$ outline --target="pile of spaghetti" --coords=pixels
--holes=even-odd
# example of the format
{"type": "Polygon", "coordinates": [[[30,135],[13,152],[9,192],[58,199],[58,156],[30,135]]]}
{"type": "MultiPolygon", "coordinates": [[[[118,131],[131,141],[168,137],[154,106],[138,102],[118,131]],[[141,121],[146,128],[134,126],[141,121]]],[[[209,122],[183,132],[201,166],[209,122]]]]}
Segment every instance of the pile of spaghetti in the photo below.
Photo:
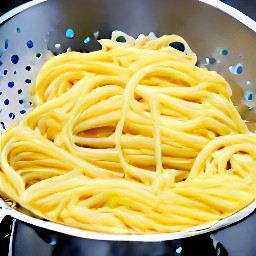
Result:
{"type": "Polygon", "coordinates": [[[196,225],[209,223],[229,216],[251,203],[256,197],[256,135],[250,133],[230,99],[230,90],[225,80],[215,72],[199,68],[195,65],[196,57],[184,40],[176,35],[167,35],[154,39],[142,36],[135,40],[128,40],[123,43],[112,40],[100,40],[103,49],[89,53],[69,52],[53,57],[47,61],[41,70],[32,89],[32,93],[36,107],[28,114],[23,122],[8,129],[2,136],[0,183],[1,195],[10,199],[37,215],[52,221],[88,230],[121,234],[170,232],[179,231],[196,225]],[[185,52],[178,51],[169,45],[174,42],[181,42],[185,47],[185,52]]]}

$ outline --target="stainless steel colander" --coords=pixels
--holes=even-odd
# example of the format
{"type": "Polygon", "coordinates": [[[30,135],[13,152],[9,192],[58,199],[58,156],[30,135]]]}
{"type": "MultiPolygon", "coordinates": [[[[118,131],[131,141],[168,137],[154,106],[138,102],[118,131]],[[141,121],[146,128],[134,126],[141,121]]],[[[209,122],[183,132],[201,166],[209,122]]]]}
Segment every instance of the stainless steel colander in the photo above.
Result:
{"type": "MultiPolygon", "coordinates": [[[[256,130],[256,75],[255,68],[256,52],[254,48],[256,41],[256,23],[246,16],[235,9],[216,0],[131,0],[127,1],[113,0],[37,0],[21,6],[0,17],[0,130],[2,134],[13,122],[19,122],[32,108],[29,91],[40,69],[47,59],[53,54],[64,52],[69,48],[73,50],[84,51],[93,50],[93,41],[98,38],[110,38],[112,30],[119,30],[135,37],[142,33],[147,34],[153,32],[158,36],[165,34],[177,34],[184,37],[198,57],[198,65],[218,72],[226,78],[233,90],[232,100],[249,126],[252,131],[256,130]]],[[[223,227],[244,218],[255,210],[256,202],[229,218],[207,225],[200,226],[180,232],[166,234],[148,235],[113,235],[86,231],[38,219],[11,207],[1,199],[0,204],[0,216],[10,215],[15,218],[34,225],[67,234],[80,237],[101,240],[136,241],[161,241],[182,238],[209,232],[223,227]]]]}

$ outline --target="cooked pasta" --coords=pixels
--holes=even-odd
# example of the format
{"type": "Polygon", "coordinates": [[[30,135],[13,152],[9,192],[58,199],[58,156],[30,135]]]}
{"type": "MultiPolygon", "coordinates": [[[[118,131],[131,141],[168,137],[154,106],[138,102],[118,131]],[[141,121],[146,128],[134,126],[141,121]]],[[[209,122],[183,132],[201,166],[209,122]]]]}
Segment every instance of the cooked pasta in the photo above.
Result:
{"type": "Polygon", "coordinates": [[[88,230],[120,234],[139,234],[180,231],[193,226],[214,222],[231,215],[251,203],[256,197],[256,135],[249,131],[230,99],[230,88],[224,79],[216,73],[196,66],[196,56],[181,37],[174,35],[168,35],[158,38],[139,36],[136,40],[132,38],[123,43],[108,39],[100,40],[103,50],[87,53],[69,52],[53,57],[44,64],[31,91],[35,107],[26,117],[24,121],[8,129],[2,136],[0,186],[2,196],[7,197],[37,215],[52,221],[88,230]],[[185,52],[180,52],[169,45],[174,42],[181,42],[185,47],[185,52]]]}

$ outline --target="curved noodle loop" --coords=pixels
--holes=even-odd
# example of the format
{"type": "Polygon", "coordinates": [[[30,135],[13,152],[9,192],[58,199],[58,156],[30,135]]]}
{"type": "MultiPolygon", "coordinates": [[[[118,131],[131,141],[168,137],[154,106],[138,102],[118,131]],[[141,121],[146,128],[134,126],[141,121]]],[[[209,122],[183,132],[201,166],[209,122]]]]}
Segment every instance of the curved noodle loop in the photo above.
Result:
{"type": "Polygon", "coordinates": [[[1,194],[17,202],[23,207],[40,216],[53,221],[89,230],[113,233],[147,233],[179,231],[189,227],[214,221],[227,217],[251,203],[256,198],[256,135],[250,133],[231,101],[227,82],[219,74],[195,67],[196,57],[182,38],[172,35],[154,39],[143,37],[123,43],[110,40],[100,40],[102,50],[89,53],[69,52],[52,58],[43,66],[32,89],[36,108],[28,114],[23,122],[7,130],[2,136],[0,187],[1,194]],[[173,42],[182,42],[185,46],[185,54],[169,46],[173,42]]]}

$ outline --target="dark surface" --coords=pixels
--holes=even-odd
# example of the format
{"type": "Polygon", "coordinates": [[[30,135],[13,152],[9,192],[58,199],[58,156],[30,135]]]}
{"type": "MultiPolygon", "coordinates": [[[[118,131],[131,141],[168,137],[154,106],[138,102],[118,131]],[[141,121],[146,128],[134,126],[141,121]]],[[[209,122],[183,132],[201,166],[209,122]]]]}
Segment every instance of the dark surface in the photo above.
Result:
{"type": "Polygon", "coordinates": [[[11,9],[17,6],[30,1],[31,0],[5,0],[0,2],[0,15],[4,14],[5,13],[11,9]]]}
{"type": "MultiPolygon", "coordinates": [[[[97,241],[72,237],[65,235],[52,232],[45,229],[37,228],[8,217],[4,218],[0,226],[0,256],[8,256],[9,248],[12,248],[12,256],[108,256],[172,256],[176,255],[185,256],[213,256],[217,255],[226,256],[256,256],[256,212],[244,220],[238,223],[217,232],[184,239],[158,243],[130,242],[117,242],[97,241]],[[179,254],[178,247],[183,247],[179,254]]],[[[252,18],[256,20],[256,0],[224,0],[222,1],[237,8],[252,18]]],[[[6,0],[0,2],[0,16],[4,13],[15,6],[28,1],[22,1],[6,0]]]]}
{"type": "Polygon", "coordinates": [[[256,20],[256,1],[254,0],[222,0],[222,2],[223,2],[233,7],[234,7],[244,13],[248,16],[255,20],[256,20]]]}
{"type": "Polygon", "coordinates": [[[241,222],[214,233],[208,233],[203,235],[171,241],[150,243],[148,242],[122,242],[100,241],[78,238],[65,235],[32,226],[19,221],[13,221],[10,217],[5,217],[0,227],[0,234],[1,256],[8,256],[9,240],[11,240],[10,246],[12,249],[12,256],[217,256],[256,256],[256,229],[256,214],[254,213],[241,222]],[[14,232],[11,236],[12,228],[14,232]],[[178,248],[183,248],[180,252],[178,248]]]}

